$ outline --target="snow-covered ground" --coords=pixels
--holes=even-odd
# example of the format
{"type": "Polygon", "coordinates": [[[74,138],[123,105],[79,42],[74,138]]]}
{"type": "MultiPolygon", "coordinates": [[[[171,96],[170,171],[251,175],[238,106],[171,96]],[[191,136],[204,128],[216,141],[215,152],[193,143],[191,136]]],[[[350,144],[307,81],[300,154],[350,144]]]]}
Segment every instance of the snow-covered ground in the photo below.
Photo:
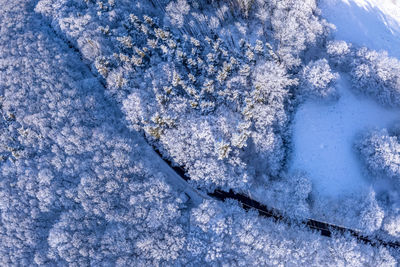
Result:
{"type": "Polygon", "coordinates": [[[322,16],[326,18],[329,22],[336,25],[335,39],[341,40],[365,46],[371,49],[378,50],[387,50],[390,55],[400,58],[400,0],[321,0],[320,7],[322,11],[322,16]]]}
{"type": "MultiPolygon", "coordinates": [[[[314,184],[316,193],[332,196],[358,191],[370,183],[363,172],[353,148],[354,140],[359,132],[369,128],[380,128],[387,127],[396,120],[400,120],[400,110],[388,110],[371,100],[355,94],[351,91],[351,85],[347,77],[342,74],[337,86],[340,96],[339,101],[332,103],[323,103],[311,100],[305,103],[300,107],[295,116],[294,135],[293,139],[294,145],[293,160],[290,166],[290,170],[302,170],[308,173],[314,184]]],[[[400,0],[322,0],[320,6],[324,17],[330,22],[336,25],[335,39],[342,40],[377,50],[387,50],[390,55],[400,58],[400,0]]]]}
{"type": "Polygon", "coordinates": [[[316,192],[331,195],[346,193],[360,189],[368,184],[362,173],[362,168],[353,149],[353,142],[359,132],[369,128],[377,127],[381,128],[389,126],[400,117],[400,110],[388,110],[371,100],[359,95],[355,95],[351,89],[351,85],[346,76],[342,74],[336,87],[340,95],[339,101],[326,103],[311,100],[302,105],[296,113],[294,129],[294,151],[291,169],[306,170],[315,185],[316,192]]]}

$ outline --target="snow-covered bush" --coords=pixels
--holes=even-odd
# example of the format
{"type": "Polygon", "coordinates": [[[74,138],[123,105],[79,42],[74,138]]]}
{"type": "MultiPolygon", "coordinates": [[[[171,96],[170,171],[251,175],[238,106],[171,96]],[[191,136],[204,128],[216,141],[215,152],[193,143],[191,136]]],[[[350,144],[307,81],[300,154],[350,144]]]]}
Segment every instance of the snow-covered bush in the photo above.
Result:
{"type": "Polygon", "coordinates": [[[326,45],[326,51],[329,57],[329,61],[333,63],[335,67],[339,68],[340,70],[349,71],[350,69],[350,64],[352,61],[354,55],[353,51],[352,46],[351,44],[344,41],[338,41],[334,40],[336,41],[329,41],[326,45]]]}
{"type": "Polygon", "coordinates": [[[388,56],[387,52],[379,52],[368,49],[364,47],[357,50],[353,61],[351,73],[353,81],[353,85],[354,89],[377,100],[380,104],[392,107],[396,107],[400,106],[400,60],[388,56]]]}
{"type": "Polygon", "coordinates": [[[331,69],[326,59],[321,59],[319,60],[310,62],[307,66],[305,66],[300,74],[300,87],[299,85],[300,94],[306,97],[308,96],[321,99],[332,99],[337,97],[337,93],[334,86],[335,82],[338,78],[338,73],[332,73],[331,69]]]}
{"type": "Polygon", "coordinates": [[[356,142],[355,147],[364,163],[372,174],[378,177],[385,176],[392,178],[398,183],[400,182],[400,142],[397,136],[391,136],[386,129],[378,131],[377,130],[368,132],[360,136],[356,142]]]}

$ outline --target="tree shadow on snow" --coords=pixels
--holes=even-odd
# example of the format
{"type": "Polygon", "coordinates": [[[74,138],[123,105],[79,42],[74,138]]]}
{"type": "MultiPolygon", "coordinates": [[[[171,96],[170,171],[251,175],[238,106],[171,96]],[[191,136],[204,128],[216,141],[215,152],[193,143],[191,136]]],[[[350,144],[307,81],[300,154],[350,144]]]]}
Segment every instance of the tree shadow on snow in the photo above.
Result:
{"type": "MultiPolygon", "coordinates": [[[[360,5],[353,1],[333,0],[335,1],[327,0],[321,2],[322,15],[331,23],[335,24],[337,29],[334,33],[335,39],[339,39],[376,50],[387,50],[390,56],[400,58],[400,17],[398,21],[389,15],[382,12],[379,8],[375,7],[368,3],[360,5]]],[[[399,7],[399,17],[400,15],[400,5],[399,7]]]]}

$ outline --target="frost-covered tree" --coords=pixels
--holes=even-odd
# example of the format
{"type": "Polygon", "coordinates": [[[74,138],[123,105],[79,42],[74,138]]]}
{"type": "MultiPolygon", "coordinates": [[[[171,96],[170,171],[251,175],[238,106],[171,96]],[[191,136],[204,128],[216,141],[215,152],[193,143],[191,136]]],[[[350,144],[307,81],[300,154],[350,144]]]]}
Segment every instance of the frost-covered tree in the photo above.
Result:
{"type": "Polygon", "coordinates": [[[352,44],[348,43],[344,41],[340,41],[334,40],[336,41],[329,41],[326,45],[326,51],[329,57],[329,61],[333,63],[335,67],[339,68],[340,70],[349,71],[354,56],[354,52],[352,48],[352,44]]]}
{"type": "Polygon", "coordinates": [[[287,216],[296,219],[302,219],[310,217],[310,200],[312,189],[312,184],[306,174],[301,172],[297,172],[290,174],[282,174],[279,180],[268,180],[268,187],[255,187],[250,194],[252,198],[264,203],[268,203],[268,205],[279,210],[287,216]]]}
{"type": "Polygon", "coordinates": [[[391,136],[386,129],[378,131],[378,130],[368,132],[360,136],[356,142],[355,147],[364,163],[372,174],[378,177],[385,176],[390,177],[398,183],[400,178],[400,143],[397,136],[391,136]]]}
{"type": "Polygon", "coordinates": [[[376,51],[363,47],[359,48],[343,41],[330,41],[326,46],[326,50],[329,56],[329,59],[335,67],[346,72],[350,72],[352,79],[353,89],[374,99],[381,104],[390,107],[398,107],[400,102],[400,62],[397,58],[389,57],[386,51],[376,51]]]}
{"type": "Polygon", "coordinates": [[[306,97],[308,96],[320,99],[331,99],[337,97],[337,93],[334,86],[335,82],[338,77],[338,73],[332,73],[331,69],[326,59],[322,59],[310,62],[307,66],[305,66],[301,72],[299,90],[300,90],[299,94],[303,95],[306,97]]]}
{"type": "Polygon", "coordinates": [[[364,188],[359,191],[360,192],[343,194],[340,199],[336,197],[321,195],[314,192],[311,197],[312,201],[312,210],[313,218],[323,221],[328,221],[333,224],[337,225],[341,225],[348,228],[353,229],[367,236],[373,236],[381,230],[389,210],[389,203],[394,201],[382,201],[382,197],[372,188],[364,188]]]}
{"type": "Polygon", "coordinates": [[[368,49],[364,47],[357,50],[353,61],[351,73],[353,81],[353,86],[357,91],[374,98],[381,104],[391,107],[398,107],[400,104],[400,60],[388,56],[387,52],[379,52],[368,49]]]}
{"type": "Polygon", "coordinates": [[[173,27],[174,26],[180,28],[184,25],[184,16],[188,14],[190,10],[190,7],[186,0],[178,0],[176,1],[171,1],[166,7],[167,17],[173,27]]]}
{"type": "Polygon", "coordinates": [[[371,190],[371,191],[367,193],[365,199],[362,203],[362,205],[360,217],[360,225],[361,229],[365,231],[368,235],[369,234],[377,230],[381,227],[384,216],[384,212],[377,202],[375,192],[371,190]]]}
{"type": "Polygon", "coordinates": [[[81,266],[87,266],[91,264],[100,264],[103,256],[99,244],[105,223],[104,219],[94,216],[87,215],[81,208],[77,210],[71,210],[62,214],[59,221],[54,224],[50,230],[48,238],[49,253],[49,257],[59,263],[64,262],[70,265],[81,266]]]}
{"type": "MultiPolygon", "coordinates": [[[[256,56],[248,54],[244,59],[238,55],[230,56],[220,39],[214,41],[207,37],[202,41],[187,37],[182,41],[163,30],[150,31],[160,43],[165,43],[165,48],[173,41],[172,51],[167,52],[178,59],[175,63],[162,63],[156,66],[149,66],[140,77],[146,78],[138,85],[139,76],[129,78],[132,84],[135,80],[135,87],[130,95],[122,101],[123,108],[132,127],[137,130],[143,131],[165,155],[171,158],[173,162],[186,168],[192,179],[205,188],[216,186],[231,188],[244,188],[249,181],[250,174],[255,171],[261,173],[266,172],[275,176],[282,167],[284,155],[283,136],[288,120],[285,108],[290,105],[288,98],[290,97],[289,88],[296,84],[283,67],[273,61],[263,62],[254,67],[254,75],[250,76],[250,68],[255,64],[251,58],[256,56]],[[252,162],[247,162],[245,156],[255,151],[257,156],[252,162]],[[212,64],[206,69],[197,69],[206,62],[212,64]],[[191,55],[184,53],[183,47],[192,49],[191,55]],[[167,37],[163,38],[158,35],[162,31],[167,37]],[[246,86],[253,89],[246,91],[246,86]],[[197,59],[191,57],[197,55],[197,59]],[[189,70],[187,64],[191,65],[189,70]]],[[[156,59],[163,56],[155,54],[156,59]]],[[[261,49],[263,44],[259,42],[261,49]]]]}

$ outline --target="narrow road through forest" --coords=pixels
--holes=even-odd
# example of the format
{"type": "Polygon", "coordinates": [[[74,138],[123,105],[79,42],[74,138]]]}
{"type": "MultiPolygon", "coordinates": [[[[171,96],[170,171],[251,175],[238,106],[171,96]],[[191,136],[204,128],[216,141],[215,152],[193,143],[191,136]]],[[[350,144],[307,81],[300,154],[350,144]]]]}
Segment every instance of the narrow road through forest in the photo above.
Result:
{"type": "MultiPolygon", "coordinates": [[[[199,190],[192,188],[187,182],[191,179],[186,174],[183,168],[174,166],[172,164],[169,160],[165,159],[158,150],[148,143],[149,147],[154,153],[154,160],[156,165],[166,165],[160,168],[165,171],[165,176],[167,181],[187,194],[195,205],[201,203],[202,199],[208,199],[212,198],[220,201],[224,201],[227,199],[233,199],[239,202],[245,210],[255,209],[261,216],[271,218],[277,221],[283,222],[290,225],[291,224],[299,223],[304,225],[310,229],[319,232],[322,236],[331,237],[337,234],[348,234],[360,241],[375,246],[380,246],[380,245],[396,249],[400,248],[400,241],[386,241],[376,237],[370,237],[355,230],[311,219],[306,219],[300,222],[294,220],[280,211],[262,204],[240,193],[236,193],[231,190],[228,192],[221,190],[215,190],[214,192],[206,194],[199,190]]],[[[54,34],[64,41],[72,49],[79,55],[82,62],[85,63],[81,53],[78,48],[77,48],[63,36],[61,36],[49,25],[54,32],[54,34]]],[[[92,70],[89,64],[85,64],[92,72],[95,77],[97,77],[102,86],[105,88],[106,86],[102,79],[97,76],[95,71],[92,70]]]]}
{"type": "MultiPolygon", "coordinates": [[[[231,190],[229,192],[218,189],[207,195],[220,201],[224,201],[227,199],[233,199],[239,202],[244,209],[247,210],[253,209],[257,211],[260,216],[271,218],[277,221],[286,223],[290,225],[295,223],[299,223],[304,225],[310,229],[319,232],[322,236],[331,237],[337,234],[349,234],[361,242],[375,246],[383,246],[397,249],[400,248],[400,241],[386,241],[376,237],[369,237],[356,230],[320,221],[312,219],[306,219],[302,221],[295,221],[294,219],[284,215],[281,211],[262,204],[252,199],[245,195],[238,193],[236,193],[231,190]]],[[[157,153],[175,172],[180,177],[187,182],[191,179],[185,173],[183,168],[173,166],[169,160],[163,158],[159,151],[155,149],[157,153]]]]}

